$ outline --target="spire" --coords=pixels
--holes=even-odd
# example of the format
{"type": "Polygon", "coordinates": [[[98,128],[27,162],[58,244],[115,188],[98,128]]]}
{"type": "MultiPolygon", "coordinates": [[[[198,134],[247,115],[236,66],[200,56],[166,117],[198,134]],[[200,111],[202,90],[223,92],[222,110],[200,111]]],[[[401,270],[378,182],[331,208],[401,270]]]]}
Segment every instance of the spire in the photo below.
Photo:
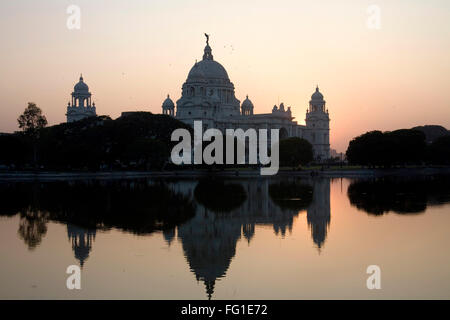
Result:
{"type": "Polygon", "coordinates": [[[212,296],[214,292],[215,280],[204,280],[204,283],[206,288],[206,292],[208,296],[208,300],[211,300],[212,296]]]}
{"type": "Polygon", "coordinates": [[[83,77],[81,72],[80,75],[80,79],[78,80],[83,81],[83,77]]]}
{"type": "Polygon", "coordinates": [[[204,51],[203,60],[213,60],[212,50],[210,46],[209,45],[209,35],[205,33],[206,41],[206,47],[205,45],[204,51]]]}

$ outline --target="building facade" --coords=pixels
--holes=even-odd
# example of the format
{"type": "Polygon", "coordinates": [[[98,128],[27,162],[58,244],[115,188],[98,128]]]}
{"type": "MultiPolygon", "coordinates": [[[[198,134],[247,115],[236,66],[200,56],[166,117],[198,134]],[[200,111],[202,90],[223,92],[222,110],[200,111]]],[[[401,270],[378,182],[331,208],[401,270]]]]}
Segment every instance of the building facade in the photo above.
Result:
{"type": "Polygon", "coordinates": [[[79,82],[74,86],[74,90],[71,95],[72,96],[71,101],[68,102],[67,109],[66,118],[67,116],[67,122],[71,122],[78,121],[85,118],[89,117],[96,116],[96,111],[95,102],[92,102],[91,98],[91,94],[88,86],[84,81],[82,75],[80,76],[79,82]]]}
{"type": "Polygon", "coordinates": [[[226,70],[221,64],[214,60],[211,47],[209,45],[209,38],[207,35],[207,41],[202,60],[193,65],[182,88],[181,98],[177,100],[176,106],[169,96],[162,104],[162,113],[173,116],[183,122],[192,126],[195,120],[201,120],[205,130],[209,128],[216,128],[224,132],[225,129],[241,129],[246,130],[250,128],[259,129],[280,129],[280,139],[291,137],[299,137],[308,140],[313,146],[315,159],[321,161],[330,158],[329,129],[330,118],[325,100],[318,87],[311,97],[306,114],[305,125],[301,125],[294,121],[290,107],[285,107],[283,103],[274,106],[271,113],[261,114],[254,114],[254,105],[248,97],[242,103],[236,98],[234,85],[230,80],[226,70]]]}

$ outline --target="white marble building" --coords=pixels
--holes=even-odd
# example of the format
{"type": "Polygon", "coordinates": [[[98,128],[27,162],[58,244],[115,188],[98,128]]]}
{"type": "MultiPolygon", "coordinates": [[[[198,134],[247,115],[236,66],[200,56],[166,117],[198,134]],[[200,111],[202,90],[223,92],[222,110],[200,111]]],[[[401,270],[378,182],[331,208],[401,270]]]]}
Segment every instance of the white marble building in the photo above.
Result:
{"type": "Polygon", "coordinates": [[[72,97],[71,102],[68,102],[66,115],[67,117],[67,122],[72,122],[80,120],[89,117],[96,116],[96,110],[95,103],[96,102],[92,103],[88,85],[84,81],[82,75],[80,75],[79,82],[74,86],[74,90],[71,95],[72,97]]]}
{"type": "Polygon", "coordinates": [[[248,97],[241,103],[235,96],[235,89],[224,67],[213,58],[212,50],[209,44],[209,36],[207,36],[207,42],[202,60],[194,64],[189,73],[187,79],[182,87],[182,96],[176,103],[176,112],[174,103],[168,95],[162,106],[162,112],[172,116],[192,126],[195,120],[202,120],[204,128],[217,128],[221,130],[241,128],[245,130],[249,128],[262,129],[280,129],[280,139],[291,137],[300,137],[306,139],[313,145],[315,160],[322,160],[330,158],[329,129],[329,116],[325,100],[317,87],[311,98],[306,114],[305,125],[298,124],[292,116],[291,107],[286,108],[282,102],[279,106],[274,106],[271,113],[263,114],[254,114],[254,105],[248,97]]]}

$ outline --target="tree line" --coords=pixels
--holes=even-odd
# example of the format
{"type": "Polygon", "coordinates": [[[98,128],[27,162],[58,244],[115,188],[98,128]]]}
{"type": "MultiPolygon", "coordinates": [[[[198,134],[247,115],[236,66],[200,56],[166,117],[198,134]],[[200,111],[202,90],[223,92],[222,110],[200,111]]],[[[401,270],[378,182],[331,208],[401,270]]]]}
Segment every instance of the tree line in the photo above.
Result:
{"type": "MultiPolygon", "coordinates": [[[[7,166],[16,170],[31,169],[60,170],[119,170],[123,169],[144,170],[181,169],[170,162],[170,154],[173,147],[177,142],[171,142],[171,134],[175,129],[184,128],[192,133],[193,128],[172,117],[148,112],[137,112],[131,113],[114,120],[107,116],[90,117],[79,121],[46,127],[47,121],[40,108],[33,103],[29,103],[23,114],[19,116],[18,121],[19,127],[22,131],[11,134],[0,135],[0,165],[7,166]]],[[[309,142],[300,138],[289,138],[280,141],[280,165],[295,168],[301,165],[305,165],[313,160],[313,149],[309,142]]],[[[230,166],[226,165],[200,165],[195,169],[208,168],[223,169],[230,166]]],[[[236,158],[237,143],[234,152],[236,158]]]]}
{"type": "Polygon", "coordinates": [[[45,118],[40,110],[32,102],[18,120],[21,131],[13,134],[0,135],[0,163],[16,169],[41,168],[52,170],[84,169],[88,170],[132,168],[149,170],[163,168],[169,158],[172,145],[170,138],[172,132],[178,128],[185,128],[191,130],[189,126],[171,117],[164,115],[155,115],[148,112],[138,112],[113,120],[106,116],[91,117],[79,121],[47,127],[45,118]]]}
{"type": "Polygon", "coordinates": [[[388,167],[396,166],[429,164],[438,165],[450,165],[450,135],[445,135],[437,138],[430,143],[426,143],[426,136],[422,131],[414,129],[402,129],[389,132],[371,131],[357,137],[350,141],[346,154],[347,160],[352,164],[388,167]]]}

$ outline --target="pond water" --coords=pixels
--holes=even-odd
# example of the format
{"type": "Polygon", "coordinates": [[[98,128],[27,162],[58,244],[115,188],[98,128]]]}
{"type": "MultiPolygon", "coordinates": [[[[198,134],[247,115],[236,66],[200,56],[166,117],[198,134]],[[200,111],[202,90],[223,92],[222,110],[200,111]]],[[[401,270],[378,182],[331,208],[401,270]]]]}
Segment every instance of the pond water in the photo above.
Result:
{"type": "Polygon", "coordinates": [[[272,178],[196,179],[81,180],[46,182],[0,182],[0,299],[309,299],[385,299],[450,298],[450,177],[446,176],[355,179],[301,178],[272,178]],[[81,266],[81,290],[67,290],[67,268],[71,265],[81,266]],[[381,290],[367,289],[367,268],[371,265],[379,265],[381,273],[381,290]]]}

